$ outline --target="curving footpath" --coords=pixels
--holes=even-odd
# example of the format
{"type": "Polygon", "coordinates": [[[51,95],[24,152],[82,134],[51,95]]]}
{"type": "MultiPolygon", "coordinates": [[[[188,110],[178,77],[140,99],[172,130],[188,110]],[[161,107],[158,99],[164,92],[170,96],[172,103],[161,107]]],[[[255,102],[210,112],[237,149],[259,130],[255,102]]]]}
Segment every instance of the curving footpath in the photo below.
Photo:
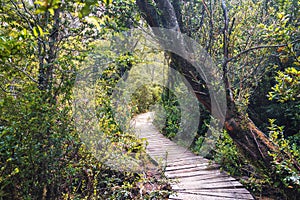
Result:
{"type": "Polygon", "coordinates": [[[166,138],[152,125],[153,113],[149,112],[150,113],[141,114],[134,118],[133,123],[136,132],[140,138],[146,138],[148,143],[147,152],[153,160],[157,163],[165,164],[165,175],[169,178],[175,180],[172,184],[172,187],[176,194],[169,197],[169,199],[193,200],[214,200],[241,199],[245,200],[254,199],[250,193],[243,186],[243,185],[236,180],[225,173],[220,171],[218,166],[213,164],[207,159],[196,155],[166,138]]]}

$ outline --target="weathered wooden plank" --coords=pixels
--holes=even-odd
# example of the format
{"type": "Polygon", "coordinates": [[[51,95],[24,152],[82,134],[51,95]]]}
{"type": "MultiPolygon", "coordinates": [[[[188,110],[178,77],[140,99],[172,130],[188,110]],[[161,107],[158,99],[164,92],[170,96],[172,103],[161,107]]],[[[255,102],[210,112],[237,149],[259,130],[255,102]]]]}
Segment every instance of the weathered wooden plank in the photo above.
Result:
{"type": "Polygon", "coordinates": [[[194,179],[197,180],[206,180],[222,178],[230,178],[231,180],[235,180],[235,179],[231,177],[226,174],[222,173],[218,173],[216,174],[202,174],[194,176],[188,177],[182,177],[179,179],[183,181],[186,180],[194,179]]]}
{"type": "Polygon", "coordinates": [[[194,164],[190,164],[175,166],[168,166],[166,170],[167,171],[173,171],[185,169],[216,169],[220,167],[220,166],[216,164],[202,163],[196,163],[194,164]]]}
{"type": "Polygon", "coordinates": [[[200,175],[215,174],[219,174],[219,171],[215,170],[197,170],[193,171],[185,170],[180,170],[176,171],[170,171],[172,172],[167,171],[164,173],[168,176],[175,177],[188,177],[200,175]]]}
{"type": "Polygon", "coordinates": [[[199,192],[216,193],[232,193],[245,194],[249,194],[251,193],[243,188],[230,188],[224,189],[214,188],[212,189],[199,189],[195,190],[191,189],[187,190],[190,192],[195,192],[193,193],[199,192]]]}
{"type": "Polygon", "coordinates": [[[182,182],[180,179],[179,181],[181,182],[174,184],[172,184],[172,188],[173,187],[178,189],[183,188],[196,190],[197,189],[206,189],[221,188],[219,189],[226,188],[242,188],[243,186],[242,184],[237,181],[232,181],[218,182],[214,182],[216,183],[210,182],[206,183],[205,181],[200,181],[186,182],[182,182]]]}
{"type": "Polygon", "coordinates": [[[198,193],[186,193],[182,192],[184,193],[178,193],[174,195],[172,195],[169,199],[184,199],[207,200],[245,200],[252,199],[254,198],[250,195],[229,194],[219,194],[209,193],[211,194],[203,193],[204,194],[198,193]]]}
{"type": "Polygon", "coordinates": [[[162,155],[167,158],[167,163],[172,162],[173,159],[182,158],[184,158],[184,155],[179,155],[181,154],[177,155],[172,155],[171,153],[171,155],[167,153],[163,152],[150,152],[147,154],[152,155],[162,156],[162,155]]]}
{"type": "Polygon", "coordinates": [[[182,159],[177,159],[173,161],[169,161],[169,163],[173,165],[180,164],[183,162],[188,164],[191,163],[196,163],[201,162],[199,163],[203,162],[202,163],[206,162],[204,163],[209,163],[209,160],[193,155],[194,156],[184,158],[182,159]]]}
{"type": "Polygon", "coordinates": [[[173,163],[177,161],[182,160],[180,161],[186,160],[186,161],[190,159],[196,160],[198,159],[192,158],[195,156],[191,154],[180,153],[180,152],[177,154],[172,156],[174,157],[171,159],[172,158],[168,159],[169,164],[170,163],[173,163]]]}
{"type": "Polygon", "coordinates": [[[215,192],[209,191],[211,192],[205,191],[187,191],[187,193],[199,195],[205,195],[209,196],[211,195],[219,197],[224,197],[238,199],[251,199],[252,197],[250,193],[244,194],[246,193],[238,193],[233,191],[231,192],[215,192]]]}
{"type": "Polygon", "coordinates": [[[197,177],[183,178],[179,179],[180,182],[185,183],[185,182],[188,183],[193,183],[191,182],[196,183],[200,183],[204,185],[209,183],[213,183],[228,182],[235,182],[239,183],[238,181],[231,177],[227,177],[229,176],[225,177],[217,177],[209,179],[200,179],[197,177]]]}

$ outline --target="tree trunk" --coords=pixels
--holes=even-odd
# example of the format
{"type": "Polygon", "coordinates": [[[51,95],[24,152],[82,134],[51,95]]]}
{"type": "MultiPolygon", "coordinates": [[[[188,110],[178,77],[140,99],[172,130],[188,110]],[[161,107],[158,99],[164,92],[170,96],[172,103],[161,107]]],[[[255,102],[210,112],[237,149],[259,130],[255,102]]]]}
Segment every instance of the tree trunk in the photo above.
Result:
{"type": "MultiPolygon", "coordinates": [[[[251,161],[252,164],[267,171],[272,172],[271,164],[273,160],[269,153],[274,153],[282,155],[280,159],[292,158],[287,152],[280,152],[279,148],[262,132],[258,129],[252,121],[248,118],[246,114],[238,112],[238,110],[232,97],[230,90],[230,83],[228,79],[227,80],[226,59],[223,68],[224,73],[223,78],[224,84],[226,88],[227,110],[224,126],[242,154],[251,161]]],[[[177,21],[176,16],[180,16],[180,14],[176,13],[170,1],[168,0],[156,0],[152,1],[144,0],[137,0],[136,2],[140,10],[142,15],[151,28],[163,28],[180,31],[184,28],[178,26],[183,23],[177,21]]],[[[205,81],[199,75],[193,66],[183,58],[173,53],[170,54],[172,66],[176,66],[176,70],[181,73],[192,87],[198,100],[207,110],[211,112],[211,101],[205,81]],[[192,73],[196,76],[191,76],[192,73]]],[[[294,168],[300,171],[299,164],[294,159],[294,168]]],[[[162,37],[163,36],[154,29],[153,31],[157,36],[162,37]]],[[[223,39],[226,40],[226,35],[223,39]]],[[[225,50],[225,57],[226,55],[226,48],[225,50]]],[[[224,11],[224,17],[226,14],[224,11]]]]}

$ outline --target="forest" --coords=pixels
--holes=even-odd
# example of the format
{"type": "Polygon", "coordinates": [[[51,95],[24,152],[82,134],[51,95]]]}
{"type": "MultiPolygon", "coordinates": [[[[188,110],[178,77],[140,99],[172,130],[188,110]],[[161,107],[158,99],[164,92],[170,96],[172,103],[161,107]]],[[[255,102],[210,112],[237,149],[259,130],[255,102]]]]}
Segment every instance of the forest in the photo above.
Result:
{"type": "Polygon", "coordinates": [[[180,145],[186,147],[196,155],[202,156],[220,165],[220,169],[236,179],[257,199],[300,199],[300,0],[4,0],[0,1],[0,199],[166,199],[175,192],[170,185],[171,181],[166,177],[163,164],[153,162],[147,154],[147,141],[136,134],[131,122],[134,117],[147,112],[154,112],[154,124],[161,134],[180,145]]]}

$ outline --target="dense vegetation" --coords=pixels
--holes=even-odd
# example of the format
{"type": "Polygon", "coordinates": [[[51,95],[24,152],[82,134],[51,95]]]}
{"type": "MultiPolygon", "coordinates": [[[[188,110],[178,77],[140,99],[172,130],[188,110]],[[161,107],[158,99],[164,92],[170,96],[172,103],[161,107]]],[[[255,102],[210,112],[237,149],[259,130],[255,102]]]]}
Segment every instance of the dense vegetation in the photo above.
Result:
{"type": "MultiPolygon", "coordinates": [[[[216,146],[207,156],[221,164],[223,169],[236,176],[257,196],[266,196],[282,199],[296,199],[300,194],[300,110],[300,0],[244,0],[240,1],[208,0],[161,0],[157,1],[131,0],[69,0],[43,0],[39,1],[25,0],[0,0],[0,199],[164,199],[171,193],[168,183],[162,176],[154,175],[157,171],[148,173],[152,165],[145,154],[144,141],[136,137],[129,123],[132,115],[155,110],[156,118],[154,122],[166,137],[174,138],[182,125],[195,115],[191,112],[188,118],[181,122],[180,98],[176,96],[184,93],[183,85],[171,79],[167,65],[185,75],[191,65],[174,54],[139,45],[127,46],[128,29],[134,28],[151,32],[151,27],[175,29],[192,38],[203,46],[223,74],[222,78],[226,87],[228,107],[224,130],[217,130],[221,136],[218,140],[216,146]],[[94,102],[98,128],[95,136],[107,139],[104,143],[87,144],[81,136],[91,124],[79,121],[73,104],[91,90],[76,91],[80,78],[89,76],[83,70],[91,67],[96,70],[91,80],[95,91],[94,102]],[[133,85],[143,85],[132,92],[127,113],[119,110],[120,116],[116,116],[114,92],[123,92],[118,81],[126,79],[128,71],[134,79],[133,85]],[[132,154],[140,161],[138,168],[143,169],[133,171],[116,167],[118,163],[110,161],[131,158],[132,154]],[[167,84],[161,85],[154,81],[155,74],[162,74],[167,84]],[[147,72],[140,66],[154,62],[151,72],[147,72]],[[122,49],[115,42],[117,37],[122,49]],[[245,140],[249,135],[249,143],[245,140]],[[162,68],[157,65],[164,63],[162,68]]],[[[200,120],[191,145],[178,140],[181,145],[187,145],[198,154],[211,121],[209,103],[201,94],[207,93],[207,85],[196,72],[193,80],[186,77],[199,101],[200,120]]]]}
{"type": "Polygon", "coordinates": [[[110,153],[102,149],[105,154],[100,157],[96,157],[88,146],[81,140],[80,135],[72,107],[74,99],[73,90],[76,79],[89,60],[91,66],[102,60],[94,57],[100,44],[94,41],[103,37],[113,31],[127,30],[126,19],[135,14],[126,2],[119,1],[114,4],[110,1],[98,2],[94,1],[0,1],[0,46],[1,50],[0,63],[1,67],[0,106],[0,199],[107,199],[162,198],[168,194],[167,184],[148,174],[148,168],[138,172],[118,169],[114,166],[107,164],[107,156],[111,156],[111,151],[125,150],[139,152],[143,157],[144,151],[143,142],[134,136],[132,132],[120,129],[119,125],[115,123],[112,117],[110,97],[111,91],[117,80],[122,67],[130,68],[130,63],[126,62],[127,58],[116,55],[109,57],[109,52],[100,56],[114,61],[104,70],[103,77],[96,80],[97,90],[97,114],[101,119],[99,123],[101,133],[110,136],[110,153]],[[112,149],[114,145],[118,149],[112,149]]]}

